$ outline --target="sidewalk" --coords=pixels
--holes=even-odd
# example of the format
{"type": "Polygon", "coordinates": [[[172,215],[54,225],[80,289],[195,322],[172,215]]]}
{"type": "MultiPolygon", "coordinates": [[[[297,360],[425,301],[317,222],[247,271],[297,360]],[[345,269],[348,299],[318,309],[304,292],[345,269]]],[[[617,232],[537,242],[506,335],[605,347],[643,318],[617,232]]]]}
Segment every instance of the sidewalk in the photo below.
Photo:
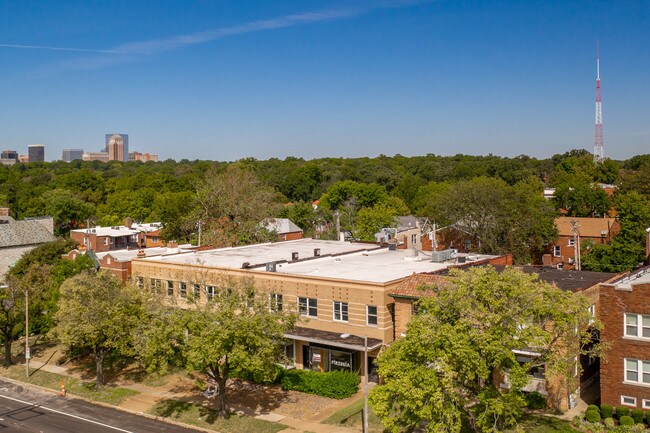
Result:
{"type": "MultiPolygon", "coordinates": [[[[136,391],[140,394],[130,397],[117,407],[133,413],[146,414],[159,402],[168,399],[174,399],[185,400],[198,398],[197,393],[188,391],[182,392],[175,388],[177,384],[168,384],[158,387],[154,387],[141,384],[128,384],[119,386],[136,391]]],[[[278,433],[301,433],[305,432],[322,433],[359,433],[358,431],[348,428],[308,421],[272,412],[255,410],[250,408],[231,405],[231,409],[237,413],[266,421],[280,423],[290,427],[278,433]]],[[[35,370],[41,370],[68,376],[73,376],[66,367],[30,360],[30,366],[35,370]]]]}

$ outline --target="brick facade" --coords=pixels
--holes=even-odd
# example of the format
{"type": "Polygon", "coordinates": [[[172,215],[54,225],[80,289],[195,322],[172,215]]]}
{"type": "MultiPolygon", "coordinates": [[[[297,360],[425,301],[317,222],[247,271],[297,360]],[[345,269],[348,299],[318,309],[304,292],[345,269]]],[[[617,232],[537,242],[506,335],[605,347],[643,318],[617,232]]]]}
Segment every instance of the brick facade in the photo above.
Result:
{"type": "Polygon", "coordinates": [[[641,314],[650,315],[650,283],[645,282],[638,284],[633,284],[622,286],[614,284],[610,285],[600,285],[600,319],[605,327],[601,333],[602,341],[611,346],[601,362],[600,380],[601,402],[616,406],[622,404],[622,396],[636,398],[636,405],[627,404],[631,407],[642,408],[643,399],[647,404],[644,409],[650,408],[650,385],[640,384],[632,384],[625,381],[625,358],[646,361],[650,361],[650,339],[638,339],[625,336],[625,313],[641,314]]]}

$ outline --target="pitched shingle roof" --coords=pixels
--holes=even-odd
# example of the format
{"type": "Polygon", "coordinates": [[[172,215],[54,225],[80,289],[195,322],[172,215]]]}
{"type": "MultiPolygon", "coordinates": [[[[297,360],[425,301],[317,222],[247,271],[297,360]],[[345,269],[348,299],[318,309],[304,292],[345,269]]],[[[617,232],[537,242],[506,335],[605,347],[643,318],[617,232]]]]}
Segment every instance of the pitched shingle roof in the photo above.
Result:
{"type": "Polygon", "coordinates": [[[26,220],[24,221],[16,221],[5,224],[0,224],[0,248],[16,247],[17,246],[41,244],[55,240],[55,236],[48,231],[41,223],[33,220],[26,220]]]}
{"type": "Polygon", "coordinates": [[[573,236],[573,226],[572,221],[576,220],[580,236],[587,237],[595,237],[608,236],[613,224],[618,224],[615,218],[600,218],[578,217],[560,217],[555,220],[555,224],[558,230],[560,236],[573,236]]]}
{"type": "Polygon", "coordinates": [[[298,232],[304,231],[289,219],[285,218],[273,218],[265,221],[265,228],[270,231],[278,234],[282,234],[298,232]]]}

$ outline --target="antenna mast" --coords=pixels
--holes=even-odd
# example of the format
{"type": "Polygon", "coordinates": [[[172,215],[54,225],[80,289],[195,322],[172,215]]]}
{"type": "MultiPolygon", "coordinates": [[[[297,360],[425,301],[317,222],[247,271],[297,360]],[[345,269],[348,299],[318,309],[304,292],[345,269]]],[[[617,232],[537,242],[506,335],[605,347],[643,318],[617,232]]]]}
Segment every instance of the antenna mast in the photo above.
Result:
{"type": "Polygon", "coordinates": [[[598,164],[604,160],[603,130],[602,119],[602,101],[600,79],[599,44],[597,41],[597,55],[596,59],[597,67],[596,93],[595,100],[595,138],[593,158],[594,158],[594,164],[598,164]]]}

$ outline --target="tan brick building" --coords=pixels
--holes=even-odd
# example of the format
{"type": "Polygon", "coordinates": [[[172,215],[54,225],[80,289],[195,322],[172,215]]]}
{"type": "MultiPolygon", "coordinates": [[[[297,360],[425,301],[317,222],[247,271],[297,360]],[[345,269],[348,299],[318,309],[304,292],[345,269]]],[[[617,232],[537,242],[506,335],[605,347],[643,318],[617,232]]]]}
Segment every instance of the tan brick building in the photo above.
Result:
{"type": "Polygon", "coordinates": [[[633,408],[650,409],[650,266],[646,266],[626,277],[600,286],[600,320],[605,324],[601,336],[603,341],[611,346],[606,358],[601,362],[600,385],[602,403],[613,405],[624,405],[633,408]]]}

